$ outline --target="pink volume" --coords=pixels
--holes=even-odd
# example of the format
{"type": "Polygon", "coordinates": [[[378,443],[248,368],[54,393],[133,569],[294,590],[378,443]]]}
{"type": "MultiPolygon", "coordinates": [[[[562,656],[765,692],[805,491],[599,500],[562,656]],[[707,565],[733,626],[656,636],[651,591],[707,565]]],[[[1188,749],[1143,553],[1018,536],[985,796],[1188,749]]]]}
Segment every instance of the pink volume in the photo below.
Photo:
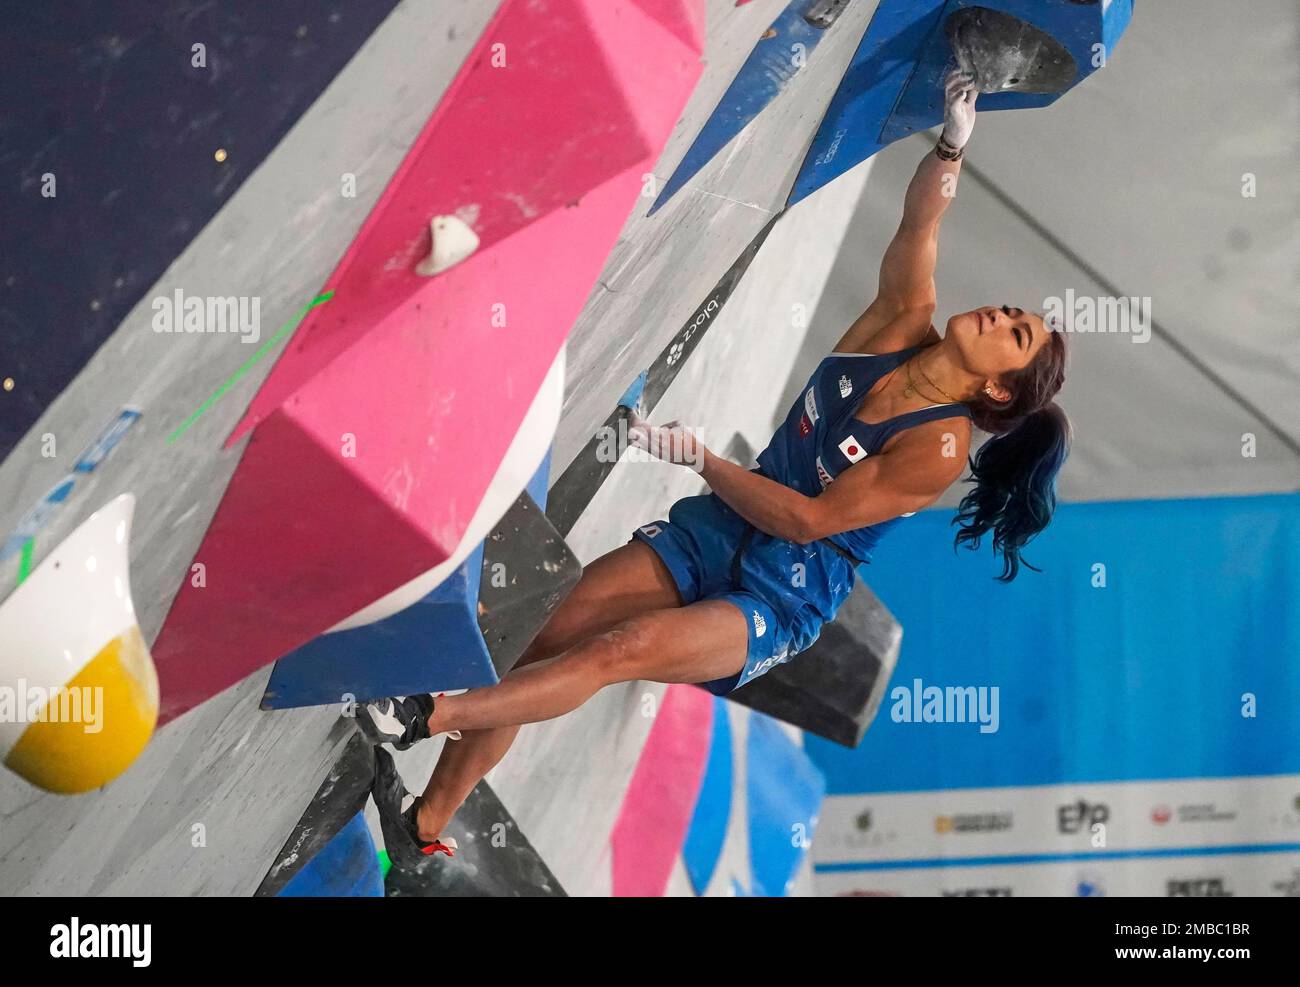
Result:
{"type": "Polygon", "coordinates": [[[194,560],[206,566],[206,586],[183,582],[153,649],[161,680],[163,721],[181,714],[446,559],[454,550],[578,314],[700,74],[702,0],[504,0],[328,282],[334,298],[310,312],[228,441],[254,432],[194,560]],[[429,221],[436,215],[457,215],[481,240],[471,257],[431,279],[413,271],[430,250],[429,221]]]}

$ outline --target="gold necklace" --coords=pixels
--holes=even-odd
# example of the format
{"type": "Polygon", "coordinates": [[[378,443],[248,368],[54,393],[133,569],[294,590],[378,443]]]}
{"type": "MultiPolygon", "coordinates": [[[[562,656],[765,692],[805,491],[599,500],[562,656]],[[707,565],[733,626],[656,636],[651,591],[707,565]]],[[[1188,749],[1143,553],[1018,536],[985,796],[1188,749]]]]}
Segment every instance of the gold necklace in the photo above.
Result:
{"type": "MultiPolygon", "coordinates": [[[[920,366],[919,356],[914,358],[917,363],[917,370],[930,386],[937,391],[951,403],[959,403],[958,399],[952,397],[927,376],[920,366]]],[[[911,358],[904,365],[907,375],[908,383],[903,392],[905,398],[920,393],[911,374],[911,358]]]]}

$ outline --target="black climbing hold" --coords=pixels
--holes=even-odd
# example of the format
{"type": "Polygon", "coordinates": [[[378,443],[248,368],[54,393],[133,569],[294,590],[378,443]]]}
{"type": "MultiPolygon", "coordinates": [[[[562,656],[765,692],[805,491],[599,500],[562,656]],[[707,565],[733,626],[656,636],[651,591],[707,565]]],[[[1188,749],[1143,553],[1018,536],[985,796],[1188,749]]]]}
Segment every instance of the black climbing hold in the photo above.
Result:
{"type": "Polygon", "coordinates": [[[454,817],[448,829],[459,845],[453,858],[437,853],[416,869],[390,868],[385,884],[388,897],[566,897],[566,893],[486,782],[479,782],[454,817]]]}
{"type": "MultiPolygon", "coordinates": [[[[370,794],[374,773],[374,749],[360,734],[354,733],[281,849],[255,893],[259,897],[274,897],[363,809],[370,794]]],[[[354,730],[351,721],[341,717],[335,730],[354,730]]]]}
{"type": "Polygon", "coordinates": [[[856,747],[877,712],[897,660],[903,629],[865,583],[860,579],[834,621],[825,625],[817,642],[797,656],[729,694],[728,698],[814,734],[849,747],[856,747]]]}
{"type": "Polygon", "coordinates": [[[582,567],[552,523],[525,490],[484,541],[478,604],[478,624],[498,677],[509,671],[541,628],[580,579],[582,567]]]}
{"type": "Polygon", "coordinates": [[[1077,66],[1071,53],[1053,37],[1025,21],[1003,12],[981,7],[966,7],[955,12],[946,20],[945,29],[960,68],[974,74],[978,91],[982,93],[1010,91],[1032,93],[1051,93],[1065,91],[1077,78],[1077,66]]]}
{"type": "Polygon", "coordinates": [[[812,26],[821,29],[826,29],[833,25],[848,5],[849,0],[817,0],[804,16],[804,20],[812,26]]]}

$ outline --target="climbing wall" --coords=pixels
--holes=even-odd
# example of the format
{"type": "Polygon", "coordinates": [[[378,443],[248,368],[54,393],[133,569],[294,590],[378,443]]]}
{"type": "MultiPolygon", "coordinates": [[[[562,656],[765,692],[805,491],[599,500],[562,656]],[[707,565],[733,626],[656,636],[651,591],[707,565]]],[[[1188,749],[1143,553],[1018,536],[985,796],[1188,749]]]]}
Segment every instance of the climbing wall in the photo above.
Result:
{"type": "MultiPolygon", "coordinates": [[[[240,167],[236,178],[212,171],[206,179],[224,195],[211,219],[190,216],[191,237],[152,285],[119,313],[119,327],[71,376],[71,385],[39,409],[39,419],[0,467],[0,525],[7,531],[67,473],[74,459],[121,406],[144,410],[127,436],[42,529],[35,545],[34,563],[97,503],[121,488],[143,492],[132,544],[132,590],[145,638],[155,639],[244,450],[223,444],[273,364],[248,359],[283,326],[295,326],[443,95],[494,11],[481,3],[401,4],[369,28],[354,23],[349,45],[317,98],[278,118],[284,135],[259,157],[218,131],[189,130],[213,168],[226,162],[240,167]],[[189,337],[152,331],[153,297],[171,297],[176,289],[205,296],[257,296],[264,334],[253,346],[236,335],[189,337]],[[59,452],[53,459],[40,457],[41,436],[56,435],[59,452]],[[355,177],[356,198],[340,195],[343,175],[355,177]]],[[[55,803],[10,774],[0,777],[0,887],[15,893],[252,893],[350,735],[335,706],[261,713],[267,669],[232,683],[161,730],[132,769],[106,789],[59,806],[57,826],[48,824],[55,803]],[[47,865],[55,858],[69,860],[68,870],[47,865]]],[[[592,710],[582,741],[576,724],[526,743],[515,777],[526,776],[525,762],[551,755],[554,772],[576,750],[568,769],[577,790],[589,794],[603,841],[617,811],[619,778],[627,779],[649,725],[635,710],[637,693],[627,690],[592,710]],[[624,768],[607,781],[591,767],[600,759],[593,735],[622,751],[624,768]]],[[[565,802],[542,803],[536,789],[501,778],[501,792],[535,840],[556,845],[557,870],[578,887],[585,865],[565,802]]],[[[719,236],[705,256],[693,234],[674,247],[693,279],[681,286],[681,307],[700,283],[723,272],[756,228],[750,215],[733,236],[702,211],[699,220],[719,236]]],[[[764,14],[711,3],[709,28],[733,39],[709,59],[722,71],[764,14]]],[[[623,538],[597,511],[572,538],[582,559],[623,538]]],[[[642,324],[630,313],[577,326],[584,335],[637,340],[642,324]]],[[[833,67],[818,77],[816,98],[827,99],[837,79],[833,67]]],[[[303,47],[296,23],[281,45],[295,58],[303,47]]],[[[611,257],[597,280],[610,285],[624,260],[611,257]]],[[[0,576],[12,587],[20,558],[6,558],[0,576]]],[[[616,525],[620,531],[642,521],[636,508],[616,525]]],[[[255,46],[270,58],[280,35],[255,46]]],[[[314,23],[306,23],[307,48],[313,44],[314,23]]]]}
{"type": "MultiPolygon", "coordinates": [[[[154,639],[239,459],[240,448],[218,451],[272,363],[259,361],[171,445],[166,439],[258,350],[235,335],[188,337],[152,332],[152,296],[170,297],[178,287],[198,295],[260,296],[265,340],[305,306],[357,231],[494,11],[489,4],[426,4],[372,5],[368,21],[348,5],[335,8],[347,35],[319,89],[279,117],[284,136],[260,160],[229,139],[243,113],[261,113],[260,101],[232,95],[229,126],[201,111],[178,138],[201,143],[207,163],[223,147],[239,182],[203,170],[197,179],[220,206],[210,220],[190,219],[190,235],[148,291],[122,314],[119,328],[74,375],[0,467],[0,526],[7,530],[56,483],[119,406],[134,405],[145,412],[111,457],[77,483],[75,497],[41,534],[35,562],[97,504],[125,488],[143,494],[133,534],[132,585],[141,626],[148,640],[154,639]],[[56,436],[58,456],[41,457],[41,435],[56,436]],[[356,198],[340,194],[345,173],[355,176],[356,198]]],[[[332,707],[268,714],[259,711],[266,671],[236,683],[159,733],[129,772],[104,790],[67,801],[43,794],[6,771],[0,778],[0,888],[7,892],[41,894],[251,894],[351,732],[332,707]]],[[[302,17],[282,32],[245,38],[243,70],[258,76],[287,61],[289,79],[313,77],[293,64],[325,61],[329,36],[312,35],[316,21],[302,17]]],[[[239,33],[180,11],[174,57],[189,66],[190,44],[207,40],[210,69],[237,85],[236,63],[220,52],[239,33]]],[[[90,66],[106,101],[133,77],[90,66]]],[[[156,140],[161,158],[174,158],[179,126],[165,116],[156,140]]],[[[20,559],[15,555],[0,568],[6,587],[13,587],[20,559]]],[[[119,186],[140,178],[139,169],[116,172],[119,186]]],[[[97,28],[85,44],[100,44],[97,28]]]]}
{"type": "MultiPolygon", "coordinates": [[[[357,29],[333,55],[337,71],[315,98],[302,89],[265,131],[260,155],[197,127],[216,165],[237,159],[244,170],[212,179],[217,210],[188,220],[194,230],[146,295],[118,298],[120,326],[91,357],[63,372],[73,383],[56,398],[38,398],[35,424],[0,468],[0,520],[8,531],[67,472],[67,461],[37,455],[44,433],[55,434],[63,450],[81,449],[120,406],[145,409],[116,454],[82,482],[40,535],[35,560],[99,499],[124,487],[147,492],[133,550],[133,582],[142,628],[159,646],[165,681],[194,686],[179,669],[191,649],[205,650],[204,669],[223,668],[165,711],[172,721],[128,774],[105,790],[61,809],[52,828],[50,801],[11,777],[0,778],[0,887],[20,892],[251,893],[260,883],[350,735],[331,706],[263,713],[269,661],[449,554],[469,508],[439,519],[433,538],[411,537],[399,572],[368,572],[365,589],[331,583],[335,597],[307,598],[280,565],[298,547],[309,552],[318,573],[337,573],[379,539],[353,529],[335,544],[320,503],[294,513],[295,478],[308,432],[323,449],[341,428],[331,401],[383,403],[368,392],[389,368],[411,386],[424,353],[387,320],[403,306],[420,307],[420,290],[345,310],[341,294],[351,268],[334,266],[345,246],[364,234],[391,176],[400,171],[498,7],[468,1],[437,6],[409,2],[357,29]],[[185,292],[260,297],[268,333],[295,324],[314,297],[318,303],[268,385],[271,360],[248,362],[257,349],[234,337],[187,340],[152,331],[149,298],[185,292]],[[259,517],[259,492],[277,499],[265,564],[225,571],[211,589],[229,608],[206,608],[190,564],[208,549],[239,557],[240,518],[259,517]],[[289,627],[256,627],[259,601],[288,593],[312,621],[289,627]],[[231,477],[260,441],[258,471],[249,470],[230,511],[231,477]],[[369,319],[388,340],[365,352],[353,348],[369,319]],[[76,864],[66,872],[41,866],[56,855],[76,864]],[[355,197],[339,195],[344,175],[355,178],[355,197]],[[174,613],[176,636],[156,637],[174,613]],[[260,431],[230,434],[241,419],[260,431]],[[349,378],[345,356],[366,372],[349,378]]],[[[703,297],[779,213],[877,5],[853,4],[818,44],[817,57],[774,92],[771,105],[652,215],[647,194],[605,232],[612,247],[591,270],[592,294],[569,312],[568,387],[553,457],[557,474],[570,465],[625,389],[682,331],[703,297]]],[[[807,195],[772,229],[743,279],[656,406],[656,415],[702,426],[710,446],[742,462],[762,445],[788,399],[787,370],[804,343],[868,171],[863,167],[807,195]]],[[[573,717],[524,729],[514,753],[490,777],[492,788],[569,893],[606,893],[617,869],[592,848],[618,845],[625,804],[655,722],[645,702],[662,688],[632,684],[607,691],[573,717]]],[[[661,189],[783,2],[711,0],[707,7],[706,64],[661,157],[656,146],[620,160],[627,179],[644,167],[661,189]]],[[[698,477],[661,463],[621,462],[565,536],[584,562],[625,541],[631,529],[699,487],[698,477]]],[[[420,524],[438,519],[405,501],[400,477],[362,472],[342,479],[357,489],[348,518],[375,488],[420,524]]],[[[509,398],[518,412],[551,365],[540,348],[509,398]]],[[[682,4],[636,4],[668,19],[686,49],[702,25],[680,19],[682,4]]],[[[407,754],[401,766],[415,788],[432,764],[433,747],[407,754]]],[[[428,243],[423,230],[394,255],[413,263],[428,243]]],[[[788,888],[752,873],[743,889],[788,888]]],[[[300,42],[322,26],[311,21],[289,32],[300,42]]],[[[480,492],[491,470],[477,462],[472,487],[480,492]]],[[[372,244],[361,253],[384,268],[386,255],[372,244]]],[[[11,585],[20,561],[10,557],[0,573],[11,585]]],[[[120,57],[121,41],[100,40],[107,57],[120,57]]],[[[493,434],[493,459],[506,449],[509,437],[493,434]]],[[[401,436],[419,440],[433,417],[401,436]]],[[[492,429],[481,413],[465,429],[492,429]]]]}

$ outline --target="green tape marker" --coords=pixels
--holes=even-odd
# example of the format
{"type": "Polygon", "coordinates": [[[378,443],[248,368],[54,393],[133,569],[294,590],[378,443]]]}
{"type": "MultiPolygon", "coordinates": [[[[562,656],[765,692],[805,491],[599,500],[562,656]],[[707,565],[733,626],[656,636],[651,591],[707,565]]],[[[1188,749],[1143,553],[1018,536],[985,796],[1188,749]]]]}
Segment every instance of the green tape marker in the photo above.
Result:
{"type": "Polygon", "coordinates": [[[295,328],[311,309],[330,300],[334,294],[332,290],[316,297],[307,305],[289,322],[282,327],[242,366],[224,383],[165,440],[169,446],[182,434],[210,407],[222,396],[253,366],[269,352],[281,339],[295,328]]]}
{"type": "Polygon", "coordinates": [[[34,539],[29,539],[24,543],[21,553],[17,581],[17,585],[21,585],[29,575],[31,570],[33,550],[34,548],[34,539]]]}

